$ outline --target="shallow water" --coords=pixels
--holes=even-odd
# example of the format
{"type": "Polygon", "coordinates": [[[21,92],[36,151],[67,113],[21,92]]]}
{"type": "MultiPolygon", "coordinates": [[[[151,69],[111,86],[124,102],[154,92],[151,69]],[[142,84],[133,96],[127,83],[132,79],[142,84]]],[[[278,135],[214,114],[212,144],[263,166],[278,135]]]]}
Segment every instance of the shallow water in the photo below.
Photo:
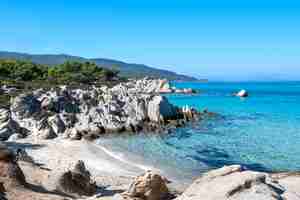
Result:
{"type": "Polygon", "coordinates": [[[202,92],[196,95],[168,95],[169,100],[176,105],[190,105],[202,110],[206,108],[211,111],[222,114],[218,117],[204,120],[179,129],[169,135],[154,135],[122,136],[102,139],[98,142],[113,152],[120,154],[133,163],[137,163],[161,169],[164,174],[174,179],[182,181],[187,181],[210,169],[232,164],[242,164],[252,169],[264,171],[300,170],[300,82],[286,82],[282,83],[176,83],[176,87],[191,87],[202,92]],[[243,99],[230,95],[241,89],[249,90],[250,97],[243,99]]]}

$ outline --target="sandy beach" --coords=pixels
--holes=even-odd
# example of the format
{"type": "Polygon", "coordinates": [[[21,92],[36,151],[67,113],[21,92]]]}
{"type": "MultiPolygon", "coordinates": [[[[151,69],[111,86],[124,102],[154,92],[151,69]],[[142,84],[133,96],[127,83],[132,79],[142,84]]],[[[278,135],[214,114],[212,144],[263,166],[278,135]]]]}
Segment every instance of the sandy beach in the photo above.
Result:
{"type": "MultiPolygon", "coordinates": [[[[83,160],[92,177],[96,182],[100,189],[96,196],[106,199],[113,196],[115,193],[119,193],[126,190],[135,177],[142,174],[147,170],[158,171],[160,170],[130,162],[121,156],[109,151],[103,147],[94,142],[90,142],[85,140],[75,141],[59,138],[51,140],[37,140],[31,136],[27,138],[18,140],[17,142],[8,142],[6,143],[9,147],[14,149],[21,148],[25,149],[29,156],[31,156],[40,167],[34,167],[22,161],[20,165],[28,182],[41,185],[46,189],[50,191],[55,190],[55,179],[58,175],[71,169],[78,160],[83,160]]],[[[176,191],[185,189],[178,183],[173,183],[171,187],[176,191]]]]}

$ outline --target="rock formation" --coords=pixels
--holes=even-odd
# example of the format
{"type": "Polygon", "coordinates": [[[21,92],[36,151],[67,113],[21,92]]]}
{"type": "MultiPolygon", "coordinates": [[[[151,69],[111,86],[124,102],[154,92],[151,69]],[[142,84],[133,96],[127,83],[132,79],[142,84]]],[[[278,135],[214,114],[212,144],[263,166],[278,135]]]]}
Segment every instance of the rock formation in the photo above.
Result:
{"type": "Polygon", "coordinates": [[[173,87],[171,87],[169,81],[165,79],[150,79],[146,77],[146,78],[138,80],[133,80],[127,83],[126,84],[127,87],[131,89],[129,90],[135,91],[141,93],[151,94],[152,93],[180,93],[189,94],[197,92],[195,91],[190,88],[185,88],[181,89],[173,87]]]}
{"type": "Polygon", "coordinates": [[[148,116],[151,121],[158,122],[164,121],[168,119],[176,119],[178,114],[179,114],[176,107],[169,103],[165,96],[154,96],[148,105],[148,116]]]}
{"type": "Polygon", "coordinates": [[[246,90],[243,90],[239,91],[237,94],[236,92],[236,96],[241,97],[248,97],[249,95],[247,91],[246,90]]]}
{"type": "Polygon", "coordinates": [[[5,191],[6,191],[19,186],[24,186],[26,183],[25,177],[22,171],[19,166],[15,160],[15,158],[14,153],[10,150],[4,145],[0,143],[0,183],[4,184],[2,185],[5,191]]]}
{"type": "Polygon", "coordinates": [[[8,86],[9,85],[4,85],[0,87],[0,94],[11,94],[17,91],[17,88],[8,86]]]}
{"type": "Polygon", "coordinates": [[[5,108],[0,108],[0,140],[7,140],[11,135],[16,134],[14,133],[20,134],[21,129],[20,128],[18,124],[12,119],[11,114],[9,110],[5,108]]]}
{"type": "Polygon", "coordinates": [[[86,168],[83,162],[84,161],[79,161],[75,164],[74,169],[73,169],[66,172],[61,175],[58,180],[56,189],[63,192],[68,193],[74,193],[79,195],[83,195],[90,196],[94,194],[95,194],[97,188],[95,182],[91,180],[91,176],[89,171],[86,168]]]}
{"type": "Polygon", "coordinates": [[[21,94],[13,99],[10,111],[6,109],[0,110],[0,138],[6,139],[12,134],[17,132],[17,128],[16,123],[30,134],[39,138],[46,139],[50,139],[60,136],[65,138],[78,139],[85,137],[93,138],[105,133],[120,132],[124,131],[135,132],[143,130],[149,124],[153,125],[157,128],[171,120],[177,120],[188,119],[199,113],[195,109],[189,108],[182,109],[171,104],[166,97],[161,96],[157,93],[160,87],[167,88],[165,81],[144,79],[133,82],[121,83],[111,88],[104,86],[100,88],[92,87],[86,90],[82,89],[70,89],[66,87],[62,87],[46,91],[41,89],[25,94],[21,94]]]}
{"type": "Polygon", "coordinates": [[[198,179],[180,196],[175,200],[197,200],[201,199],[210,200],[222,200],[226,199],[233,200],[243,200],[247,199],[256,200],[279,200],[283,199],[290,200],[296,200],[300,198],[297,194],[284,188],[275,180],[271,178],[268,174],[246,170],[237,164],[232,166],[226,166],[222,168],[208,172],[198,179]]]}
{"type": "Polygon", "coordinates": [[[160,200],[165,199],[169,196],[169,192],[168,188],[166,184],[167,183],[166,179],[159,175],[150,171],[149,171],[144,174],[135,178],[133,182],[129,188],[126,192],[120,195],[116,195],[116,200],[117,198],[122,199],[132,199],[151,200],[160,200]]]}

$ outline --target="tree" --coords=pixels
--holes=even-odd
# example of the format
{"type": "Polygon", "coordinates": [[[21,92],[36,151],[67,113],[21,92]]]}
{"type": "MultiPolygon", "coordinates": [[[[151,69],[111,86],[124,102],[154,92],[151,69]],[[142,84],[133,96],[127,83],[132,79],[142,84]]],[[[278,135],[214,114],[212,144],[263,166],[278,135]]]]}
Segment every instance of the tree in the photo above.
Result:
{"type": "Polygon", "coordinates": [[[9,79],[22,81],[45,80],[54,80],[65,84],[69,82],[78,82],[88,84],[92,83],[98,80],[111,80],[118,75],[118,70],[113,70],[105,69],[98,66],[92,62],[87,62],[67,61],[62,64],[54,66],[49,66],[36,64],[29,61],[11,60],[0,60],[0,77],[6,77],[9,79]]]}

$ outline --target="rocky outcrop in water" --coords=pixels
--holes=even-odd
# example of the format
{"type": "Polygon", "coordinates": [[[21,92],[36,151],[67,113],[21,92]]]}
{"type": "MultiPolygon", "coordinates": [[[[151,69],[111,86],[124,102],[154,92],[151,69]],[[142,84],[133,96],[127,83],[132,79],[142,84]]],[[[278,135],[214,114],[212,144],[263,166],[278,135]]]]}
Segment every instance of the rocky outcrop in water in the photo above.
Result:
{"type": "Polygon", "coordinates": [[[78,139],[85,137],[93,138],[105,133],[121,132],[125,131],[130,132],[138,132],[143,130],[152,131],[165,127],[169,120],[191,120],[191,116],[196,119],[198,112],[191,108],[179,108],[171,104],[166,97],[161,96],[157,93],[162,84],[161,80],[150,80],[145,79],[133,82],[122,83],[111,88],[104,86],[100,88],[91,87],[88,89],[70,89],[65,86],[48,91],[41,89],[35,91],[31,93],[22,94],[14,98],[11,105],[10,110],[6,109],[0,110],[0,139],[6,139],[14,133],[18,132],[17,125],[23,128],[30,134],[39,138],[46,139],[50,139],[60,136],[65,138],[78,139]]]}
{"type": "Polygon", "coordinates": [[[300,198],[297,194],[287,188],[282,187],[282,186],[278,180],[272,179],[268,174],[264,173],[251,171],[243,169],[240,165],[234,165],[232,166],[226,166],[217,170],[213,170],[207,173],[198,179],[180,196],[175,200],[197,200],[201,199],[210,200],[222,200],[226,199],[233,200],[243,200],[247,199],[256,200],[280,200],[284,199],[289,200],[296,200],[300,198]]]}
{"type": "Polygon", "coordinates": [[[249,95],[247,91],[246,90],[242,90],[235,94],[237,97],[248,97],[249,95]]]}

